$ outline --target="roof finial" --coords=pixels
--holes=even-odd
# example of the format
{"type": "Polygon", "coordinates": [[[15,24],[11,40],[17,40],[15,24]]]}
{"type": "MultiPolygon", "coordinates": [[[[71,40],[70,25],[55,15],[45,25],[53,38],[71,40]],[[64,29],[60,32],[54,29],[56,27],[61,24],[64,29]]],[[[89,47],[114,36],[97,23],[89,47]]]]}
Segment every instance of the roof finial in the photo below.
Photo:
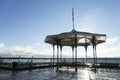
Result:
{"type": "Polygon", "coordinates": [[[72,17],[73,29],[74,31],[74,8],[72,6],[72,17]]]}

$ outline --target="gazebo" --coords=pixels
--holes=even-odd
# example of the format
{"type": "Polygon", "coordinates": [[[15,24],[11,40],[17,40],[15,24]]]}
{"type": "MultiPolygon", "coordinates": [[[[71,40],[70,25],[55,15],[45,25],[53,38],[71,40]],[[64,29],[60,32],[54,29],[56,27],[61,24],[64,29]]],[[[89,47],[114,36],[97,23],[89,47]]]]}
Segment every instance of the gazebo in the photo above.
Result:
{"type": "Polygon", "coordinates": [[[53,35],[48,35],[45,40],[45,42],[53,45],[53,65],[54,63],[54,59],[55,49],[54,49],[56,44],[57,48],[57,66],[59,63],[59,58],[62,58],[62,47],[64,46],[68,46],[72,47],[73,62],[75,62],[76,64],[75,72],[76,71],[77,71],[77,46],[84,46],[85,48],[86,60],[87,62],[87,48],[90,44],[91,45],[93,46],[93,50],[94,64],[94,66],[97,62],[96,46],[97,45],[106,41],[106,35],[104,34],[98,34],[85,32],[81,32],[77,31],[74,29],[70,32],[67,32],[59,34],[53,35]],[[75,60],[74,57],[74,53],[75,55],[75,60]],[[60,48],[60,53],[59,51],[60,48]]]}
{"type": "Polygon", "coordinates": [[[73,18],[72,16],[73,26],[73,30],[69,32],[66,32],[58,34],[52,35],[48,35],[45,39],[45,43],[49,43],[49,44],[53,45],[53,64],[54,66],[54,61],[55,55],[54,57],[55,53],[55,46],[57,46],[57,71],[59,67],[59,59],[62,59],[62,47],[65,46],[70,46],[72,49],[72,55],[73,61],[76,65],[75,66],[75,70],[77,73],[77,48],[78,46],[82,46],[85,48],[86,60],[87,63],[87,47],[90,45],[94,46],[93,47],[93,51],[94,63],[94,67],[97,63],[97,59],[96,46],[97,45],[106,41],[106,35],[104,34],[100,34],[85,32],[76,31],[74,28],[74,14],[72,9],[72,14],[73,18]]]}

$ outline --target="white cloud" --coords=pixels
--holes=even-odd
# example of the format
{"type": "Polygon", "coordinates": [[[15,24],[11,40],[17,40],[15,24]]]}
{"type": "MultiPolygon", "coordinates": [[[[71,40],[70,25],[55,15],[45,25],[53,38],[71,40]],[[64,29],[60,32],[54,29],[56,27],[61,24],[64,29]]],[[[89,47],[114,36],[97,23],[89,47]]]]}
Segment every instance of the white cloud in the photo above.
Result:
{"type": "Polygon", "coordinates": [[[117,42],[118,41],[118,37],[114,37],[114,38],[107,39],[106,43],[107,45],[110,44],[111,45],[117,42]]]}
{"type": "Polygon", "coordinates": [[[52,50],[51,49],[53,48],[48,49],[50,48],[41,49],[40,50],[39,45],[37,50],[36,48],[37,46],[17,46],[9,47],[9,48],[6,46],[5,45],[3,46],[3,44],[4,43],[0,44],[1,48],[0,50],[0,56],[30,56],[43,57],[48,57],[52,55],[52,50]],[[2,46],[3,47],[4,47],[3,49],[2,46]]]}
{"type": "Polygon", "coordinates": [[[5,47],[5,44],[4,43],[0,43],[0,49],[5,47]]]}
{"type": "MultiPolygon", "coordinates": [[[[30,46],[22,47],[18,46],[16,47],[14,47],[8,50],[12,51],[11,52],[15,54],[16,53],[21,53],[22,54],[26,53],[26,54],[31,53],[35,53],[37,51],[33,50],[34,49],[30,46]]],[[[29,54],[29,55],[30,55],[31,54],[29,54]]]]}
{"type": "MultiPolygon", "coordinates": [[[[5,43],[1,43],[0,45],[1,47],[0,52],[0,56],[29,56],[44,57],[52,57],[52,52],[53,54],[52,47],[53,46],[49,46],[47,44],[45,48],[39,48],[39,45],[38,48],[40,49],[36,49],[36,47],[32,46],[16,46],[9,48],[8,48],[3,44],[5,43]]],[[[118,43],[119,39],[118,37],[115,37],[113,38],[106,39],[108,40],[104,43],[102,44],[99,44],[97,47],[97,51],[98,57],[120,57],[120,49],[119,51],[120,47],[120,44],[118,43]]],[[[72,57],[72,52],[71,47],[63,47],[63,53],[62,51],[63,57],[72,57]]],[[[78,57],[85,57],[85,51],[84,47],[78,47],[78,57]]],[[[93,49],[92,51],[92,46],[89,46],[88,49],[88,57],[92,57],[93,49]]],[[[57,52],[56,47],[55,48],[55,57],[56,55],[57,52]]]]}
{"type": "Polygon", "coordinates": [[[38,51],[33,49],[31,46],[27,46],[23,47],[21,46],[17,46],[9,48],[8,49],[5,45],[5,48],[0,50],[0,55],[3,56],[22,56],[20,55],[27,56],[31,56],[37,53],[38,53],[38,51]]]}
{"type": "Polygon", "coordinates": [[[118,37],[113,37],[115,38],[111,38],[107,39],[106,43],[105,43],[98,45],[97,49],[98,48],[97,52],[98,50],[98,56],[103,57],[120,57],[120,49],[119,51],[120,47],[120,43],[119,45],[118,40],[119,40],[118,37]]]}

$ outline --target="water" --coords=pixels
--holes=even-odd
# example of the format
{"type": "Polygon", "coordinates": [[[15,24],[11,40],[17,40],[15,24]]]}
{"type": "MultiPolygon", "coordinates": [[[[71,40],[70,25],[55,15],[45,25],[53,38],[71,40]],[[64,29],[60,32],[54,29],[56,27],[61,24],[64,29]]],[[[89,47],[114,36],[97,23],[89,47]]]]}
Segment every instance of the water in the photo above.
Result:
{"type": "MultiPolygon", "coordinates": [[[[120,58],[98,58],[97,61],[99,63],[119,63],[120,65],[120,58]]],[[[78,58],[77,61],[80,62],[86,62],[86,59],[84,58],[78,58]]],[[[92,63],[94,62],[94,59],[92,58],[87,58],[87,62],[92,63]]],[[[70,62],[72,62],[72,59],[70,58],[65,58],[67,59],[63,59],[63,61],[70,62]]]]}
{"type": "MultiPolygon", "coordinates": [[[[16,59],[6,59],[2,58],[4,59],[0,59],[0,62],[4,62],[11,63],[15,61],[17,62],[28,63],[32,61],[30,60],[32,60],[33,64],[34,62],[37,63],[35,62],[39,63],[46,62],[51,62],[52,59],[51,58],[41,59],[36,59],[32,58],[34,59],[18,59],[20,58],[16,59]]],[[[120,58],[99,58],[97,59],[98,63],[119,63],[120,65],[120,58]]],[[[73,62],[73,59],[71,58],[62,58],[62,63],[64,61],[69,62],[73,62]]],[[[77,61],[80,62],[85,62],[86,60],[85,58],[78,58],[77,61]]],[[[92,58],[87,58],[87,61],[87,62],[92,63],[94,62],[94,59],[92,58]]],[[[55,62],[57,62],[57,59],[54,59],[55,62]]],[[[61,61],[60,58],[59,61],[61,61]]],[[[74,58],[74,60],[75,60],[75,59],[74,58]]]]}
{"type": "Polygon", "coordinates": [[[68,68],[70,69],[63,67],[65,68],[60,68],[59,70],[61,71],[57,72],[56,73],[55,69],[51,68],[43,69],[39,70],[39,69],[31,71],[26,71],[18,72],[17,74],[17,72],[13,74],[12,72],[8,71],[0,71],[0,80],[119,80],[120,78],[120,70],[112,69],[111,70],[105,69],[99,69],[97,73],[94,72],[90,69],[92,68],[79,68],[77,73],[74,72],[74,68],[68,68]]]}

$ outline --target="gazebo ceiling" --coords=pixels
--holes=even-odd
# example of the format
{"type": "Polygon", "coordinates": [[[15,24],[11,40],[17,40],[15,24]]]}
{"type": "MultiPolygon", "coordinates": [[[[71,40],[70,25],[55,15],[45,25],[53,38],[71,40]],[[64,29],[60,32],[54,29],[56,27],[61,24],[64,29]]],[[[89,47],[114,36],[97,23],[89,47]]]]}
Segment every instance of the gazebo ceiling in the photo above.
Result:
{"type": "Polygon", "coordinates": [[[85,32],[81,32],[77,31],[74,29],[70,32],[67,32],[55,35],[48,35],[45,40],[46,43],[57,45],[66,46],[75,46],[75,43],[77,43],[77,46],[93,45],[92,44],[94,38],[95,44],[97,44],[102,43],[106,41],[106,35],[104,34],[98,34],[85,32]]]}

